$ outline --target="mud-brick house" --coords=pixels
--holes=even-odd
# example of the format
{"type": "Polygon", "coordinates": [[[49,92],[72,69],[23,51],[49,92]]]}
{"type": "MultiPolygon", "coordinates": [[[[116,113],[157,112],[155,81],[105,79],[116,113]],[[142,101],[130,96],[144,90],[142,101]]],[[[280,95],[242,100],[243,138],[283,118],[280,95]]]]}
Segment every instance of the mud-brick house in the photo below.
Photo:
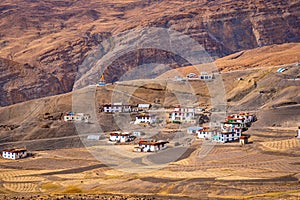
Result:
{"type": "Polygon", "coordinates": [[[132,151],[139,152],[156,152],[167,148],[167,146],[166,144],[170,142],[166,141],[153,141],[141,140],[140,142],[139,140],[138,146],[134,147],[134,150],[132,151]]]}
{"type": "Polygon", "coordinates": [[[12,159],[14,160],[24,158],[28,156],[27,149],[23,148],[15,149],[16,148],[12,148],[10,149],[6,149],[2,151],[2,157],[6,159],[12,159]]]}
{"type": "Polygon", "coordinates": [[[133,136],[132,138],[131,134],[127,133],[115,132],[111,133],[110,134],[109,141],[115,142],[126,143],[124,142],[129,142],[133,140],[133,136]]]}
{"type": "Polygon", "coordinates": [[[177,121],[183,123],[194,123],[196,122],[195,118],[195,114],[196,110],[195,108],[183,107],[175,107],[173,112],[170,113],[169,119],[174,122],[175,121],[177,121]]]}

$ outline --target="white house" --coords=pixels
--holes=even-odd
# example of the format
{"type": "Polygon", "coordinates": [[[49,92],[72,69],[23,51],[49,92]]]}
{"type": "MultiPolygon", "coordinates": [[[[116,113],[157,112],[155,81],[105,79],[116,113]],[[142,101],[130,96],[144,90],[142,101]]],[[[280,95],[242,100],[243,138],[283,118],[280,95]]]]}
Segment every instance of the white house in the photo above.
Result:
{"type": "Polygon", "coordinates": [[[147,112],[150,110],[151,106],[151,104],[138,104],[138,111],[147,112]]]}
{"type": "Polygon", "coordinates": [[[203,129],[198,131],[197,133],[197,137],[200,139],[211,139],[213,135],[217,134],[216,133],[216,131],[214,130],[209,129],[209,127],[204,127],[203,129]]]}
{"type": "Polygon", "coordinates": [[[203,127],[193,126],[192,127],[188,127],[187,129],[187,133],[190,134],[197,134],[199,130],[200,131],[203,130],[203,127]]]}
{"type": "Polygon", "coordinates": [[[234,122],[241,123],[242,125],[242,127],[250,127],[253,121],[254,122],[256,120],[256,116],[254,115],[252,115],[248,113],[238,113],[240,114],[235,114],[229,115],[226,119],[227,122],[234,122]]]}
{"type": "Polygon", "coordinates": [[[166,141],[150,141],[142,140],[140,141],[139,142],[137,147],[134,147],[134,151],[137,152],[154,152],[168,148],[166,144],[170,142],[166,141]]]}
{"type": "Polygon", "coordinates": [[[130,134],[129,133],[113,132],[114,133],[110,133],[110,137],[109,140],[115,142],[122,142],[120,143],[128,142],[132,141],[132,138],[130,134]]]}
{"type": "Polygon", "coordinates": [[[298,134],[297,138],[299,138],[300,140],[300,125],[298,128],[298,134]]]}
{"type": "Polygon", "coordinates": [[[195,123],[195,112],[196,112],[195,108],[181,107],[176,107],[172,113],[171,112],[169,117],[171,119],[169,120],[176,121],[191,123],[195,123]]]}
{"type": "Polygon", "coordinates": [[[238,122],[221,122],[221,131],[226,132],[233,132],[235,130],[241,131],[242,127],[243,129],[243,124],[238,122]]]}
{"type": "Polygon", "coordinates": [[[119,112],[120,113],[122,112],[127,113],[132,111],[132,106],[130,105],[124,105],[121,103],[115,103],[113,104],[109,104],[103,105],[103,111],[107,113],[115,113],[119,112]]]}
{"type": "Polygon", "coordinates": [[[15,149],[11,148],[13,149],[7,149],[3,150],[2,155],[3,158],[17,160],[15,159],[20,159],[26,157],[27,157],[28,153],[27,155],[27,149],[23,148],[19,149],[15,149]]]}
{"type": "Polygon", "coordinates": [[[72,112],[68,112],[67,115],[64,116],[64,121],[67,121],[65,122],[69,121],[82,122],[82,121],[87,122],[89,121],[90,115],[82,113],[79,113],[75,114],[72,112]]]}
{"type": "Polygon", "coordinates": [[[187,78],[197,78],[197,75],[194,73],[189,73],[187,76],[187,78]]]}
{"type": "Polygon", "coordinates": [[[146,134],[142,131],[133,131],[132,135],[136,137],[140,137],[145,135],[146,134]]]}
{"type": "Polygon", "coordinates": [[[212,137],[213,141],[220,142],[220,143],[224,143],[234,141],[236,141],[240,139],[241,133],[237,132],[218,132],[217,135],[216,135],[212,137]]]}
{"type": "Polygon", "coordinates": [[[213,74],[209,74],[206,72],[201,72],[200,76],[199,77],[200,80],[210,80],[214,79],[214,75],[213,74]]]}
{"type": "Polygon", "coordinates": [[[156,116],[151,114],[138,114],[136,117],[136,119],[134,123],[135,124],[145,123],[149,123],[151,124],[155,122],[156,118],[156,116]]]}

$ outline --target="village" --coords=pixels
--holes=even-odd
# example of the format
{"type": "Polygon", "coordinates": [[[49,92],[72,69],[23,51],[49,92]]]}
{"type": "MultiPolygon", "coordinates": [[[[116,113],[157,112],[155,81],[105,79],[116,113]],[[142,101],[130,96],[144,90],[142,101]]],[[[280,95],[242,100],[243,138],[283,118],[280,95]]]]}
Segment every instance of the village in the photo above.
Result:
{"type": "MultiPolygon", "coordinates": [[[[105,139],[109,145],[131,145],[132,152],[157,152],[166,149],[170,142],[169,138],[159,138],[160,134],[155,137],[148,133],[152,131],[154,126],[160,130],[166,127],[170,133],[180,132],[197,140],[204,140],[216,144],[234,143],[243,146],[250,143],[249,140],[252,134],[246,132],[257,119],[255,113],[243,112],[230,114],[221,122],[219,126],[213,126],[210,122],[210,117],[213,109],[206,105],[202,107],[184,106],[178,105],[171,107],[160,109],[155,109],[153,105],[149,103],[130,104],[121,102],[116,102],[112,103],[105,103],[98,106],[98,113],[106,115],[113,115],[126,114],[131,117],[130,125],[136,128],[125,130],[118,130],[105,133],[105,139]]],[[[60,119],[65,123],[82,123],[89,124],[91,116],[89,113],[75,113],[70,111],[66,113],[61,113],[57,116],[53,116],[49,113],[45,113],[43,118],[46,120],[60,119]]],[[[2,157],[8,159],[20,159],[32,154],[24,147],[20,148],[11,148],[2,150],[2,157]]],[[[201,72],[199,76],[194,73],[187,74],[185,78],[177,76],[171,81],[186,81],[190,80],[211,81],[215,78],[213,73],[201,72]]],[[[85,140],[103,140],[100,134],[88,135],[85,140]]],[[[102,87],[107,86],[103,74],[97,86],[102,87]]],[[[296,137],[300,139],[300,126],[296,137]]]]}

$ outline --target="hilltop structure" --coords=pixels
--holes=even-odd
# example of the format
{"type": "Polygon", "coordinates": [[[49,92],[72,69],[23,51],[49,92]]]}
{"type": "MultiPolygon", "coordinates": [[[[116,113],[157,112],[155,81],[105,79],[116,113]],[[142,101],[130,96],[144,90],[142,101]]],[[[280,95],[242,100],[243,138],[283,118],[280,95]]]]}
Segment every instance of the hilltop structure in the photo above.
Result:
{"type": "Polygon", "coordinates": [[[103,73],[98,84],[98,86],[105,86],[106,84],[104,75],[103,73]]]}

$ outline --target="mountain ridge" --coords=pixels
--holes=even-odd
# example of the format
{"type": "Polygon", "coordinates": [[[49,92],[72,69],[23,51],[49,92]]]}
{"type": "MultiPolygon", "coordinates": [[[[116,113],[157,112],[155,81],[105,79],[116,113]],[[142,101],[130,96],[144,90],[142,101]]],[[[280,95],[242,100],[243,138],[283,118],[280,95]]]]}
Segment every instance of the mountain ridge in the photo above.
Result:
{"type": "MultiPolygon", "coordinates": [[[[93,0],[85,1],[81,0],[70,2],[65,0],[57,1],[17,1],[3,0],[0,5],[1,28],[0,39],[0,57],[17,62],[22,66],[26,63],[34,68],[38,68],[43,75],[53,77],[48,81],[51,88],[47,88],[55,94],[70,92],[76,79],[78,68],[96,47],[100,45],[102,41],[125,31],[140,27],[157,27],[175,30],[189,36],[202,45],[212,57],[222,57],[243,50],[251,49],[261,46],[293,42],[300,42],[299,2],[294,0],[284,2],[277,0],[265,2],[256,0],[248,1],[235,1],[229,0],[220,2],[203,0],[199,1],[185,1],[181,0],[173,1],[149,1],[145,2],[140,0],[124,1],[106,1],[98,2],[93,0]]],[[[110,67],[110,71],[106,72],[108,82],[118,80],[121,69],[133,68],[143,63],[152,62],[168,64],[175,68],[190,65],[185,62],[177,62],[176,55],[152,49],[154,50],[140,50],[123,56],[116,60],[110,67]]],[[[45,92],[39,92],[35,95],[28,95],[11,100],[5,100],[2,106],[35,98],[46,96],[45,92]]],[[[32,75],[33,80],[30,84],[32,88],[29,93],[42,90],[40,76],[32,75]]],[[[11,76],[10,80],[0,78],[4,86],[16,82],[18,78],[11,76]]],[[[19,86],[15,92],[23,94],[23,88],[19,86]]],[[[3,93],[11,93],[6,88],[2,87],[3,93]]],[[[9,66],[0,66],[5,69],[9,66]]]]}

